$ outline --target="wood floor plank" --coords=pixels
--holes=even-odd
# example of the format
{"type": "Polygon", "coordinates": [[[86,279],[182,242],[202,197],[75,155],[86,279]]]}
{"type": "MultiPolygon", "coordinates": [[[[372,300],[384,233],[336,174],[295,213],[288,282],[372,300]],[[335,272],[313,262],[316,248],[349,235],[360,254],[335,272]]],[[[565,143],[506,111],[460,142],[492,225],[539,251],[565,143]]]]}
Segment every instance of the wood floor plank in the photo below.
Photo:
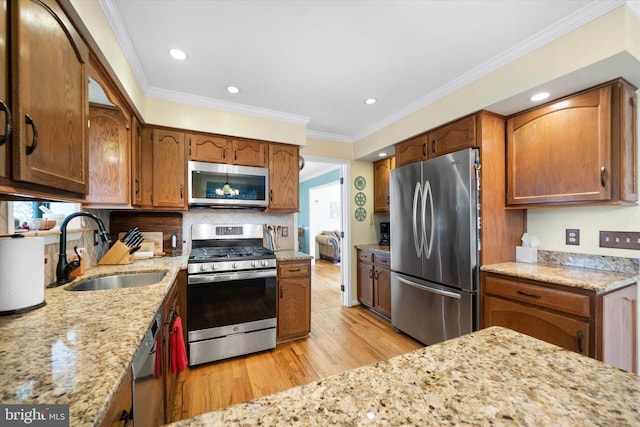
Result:
{"type": "Polygon", "coordinates": [[[406,335],[394,332],[389,321],[360,306],[349,308],[342,306],[340,265],[319,260],[312,264],[311,332],[308,338],[278,344],[275,349],[207,364],[188,369],[179,376],[174,406],[168,409],[173,421],[191,417],[313,381],[358,367],[384,360],[420,348],[421,344],[406,335]]]}

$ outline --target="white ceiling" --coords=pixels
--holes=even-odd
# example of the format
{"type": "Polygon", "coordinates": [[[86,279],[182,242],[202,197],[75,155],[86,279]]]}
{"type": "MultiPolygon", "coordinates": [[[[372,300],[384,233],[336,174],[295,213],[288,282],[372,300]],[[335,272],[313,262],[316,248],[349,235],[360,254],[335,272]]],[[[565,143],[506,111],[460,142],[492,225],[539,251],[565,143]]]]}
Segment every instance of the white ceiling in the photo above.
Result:
{"type": "MultiPolygon", "coordinates": [[[[343,1],[245,0],[99,0],[132,67],[142,89],[147,96],[172,100],[307,124],[307,135],[345,142],[357,141],[416,110],[622,4],[626,0],[483,0],[343,1]],[[179,63],[168,55],[169,48],[181,48],[189,58],[179,63]],[[238,86],[242,92],[234,96],[226,91],[228,85],[238,86]],[[377,97],[378,103],[369,107],[362,102],[369,97],[377,97]]],[[[502,113],[512,113],[513,103],[495,107],[502,113]]]]}

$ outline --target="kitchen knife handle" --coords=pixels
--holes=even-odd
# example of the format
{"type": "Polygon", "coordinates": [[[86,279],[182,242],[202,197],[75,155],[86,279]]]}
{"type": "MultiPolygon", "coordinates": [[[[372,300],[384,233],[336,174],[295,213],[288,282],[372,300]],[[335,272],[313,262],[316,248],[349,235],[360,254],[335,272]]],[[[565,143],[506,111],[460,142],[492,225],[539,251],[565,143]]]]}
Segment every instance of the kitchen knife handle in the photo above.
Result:
{"type": "Polygon", "coordinates": [[[6,116],[6,121],[5,134],[0,137],[0,146],[10,140],[12,136],[12,115],[10,110],[8,106],[4,102],[0,100],[0,111],[4,111],[6,116]]]}
{"type": "Polygon", "coordinates": [[[600,179],[601,185],[603,188],[606,187],[606,168],[603,166],[600,171],[600,179]]]}
{"type": "Polygon", "coordinates": [[[33,130],[33,134],[32,143],[31,145],[26,147],[26,155],[30,155],[34,152],[37,147],[38,143],[38,135],[37,128],[34,121],[33,120],[29,115],[25,115],[25,122],[26,124],[31,126],[33,130]]]}

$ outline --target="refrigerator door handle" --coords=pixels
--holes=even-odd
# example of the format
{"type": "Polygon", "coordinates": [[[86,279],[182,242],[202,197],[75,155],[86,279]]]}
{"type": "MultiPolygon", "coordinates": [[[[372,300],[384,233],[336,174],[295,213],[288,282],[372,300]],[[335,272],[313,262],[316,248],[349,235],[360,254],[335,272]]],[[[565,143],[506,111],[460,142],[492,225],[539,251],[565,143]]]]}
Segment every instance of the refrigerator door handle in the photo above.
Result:
{"type": "Polygon", "coordinates": [[[423,250],[424,242],[424,235],[423,231],[418,237],[417,223],[418,207],[418,200],[421,193],[421,183],[417,181],[415,188],[413,198],[413,207],[412,212],[413,216],[412,220],[414,247],[415,245],[416,255],[419,259],[423,250]]]}
{"type": "Polygon", "coordinates": [[[422,290],[450,298],[461,299],[461,295],[456,293],[441,290],[422,286],[414,282],[405,279],[401,277],[396,277],[399,281],[405,284],[416,288],[422,290]]]}
{"type": "Polygon", "coordinates": [[[422,226],[422,235],[424,251],[426,258],[429,259],[432,251],[435,231],[435,210],[432,191],[431,188],[430,183],[427,179],[423,187],[424,192],[422,198],[421,214],[422,226]],[[429,202],[430,210],[429,236],[427,236],[427,228],[425,222],[425,214],[427,202],[429,202]]]}

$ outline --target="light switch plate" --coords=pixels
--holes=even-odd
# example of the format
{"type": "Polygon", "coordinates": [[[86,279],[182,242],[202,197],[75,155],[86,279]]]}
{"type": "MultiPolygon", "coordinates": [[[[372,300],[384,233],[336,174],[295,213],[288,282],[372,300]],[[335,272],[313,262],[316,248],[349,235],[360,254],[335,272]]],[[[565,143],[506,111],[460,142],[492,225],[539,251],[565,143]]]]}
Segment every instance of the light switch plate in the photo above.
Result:
{"type": "Polygon", "coordinates": [[[600,242],[599,246],[602,247],[624,249],[629,249],[640,250],[640,232],[627,232],[605,231],[600,231],[600,242]]]}

